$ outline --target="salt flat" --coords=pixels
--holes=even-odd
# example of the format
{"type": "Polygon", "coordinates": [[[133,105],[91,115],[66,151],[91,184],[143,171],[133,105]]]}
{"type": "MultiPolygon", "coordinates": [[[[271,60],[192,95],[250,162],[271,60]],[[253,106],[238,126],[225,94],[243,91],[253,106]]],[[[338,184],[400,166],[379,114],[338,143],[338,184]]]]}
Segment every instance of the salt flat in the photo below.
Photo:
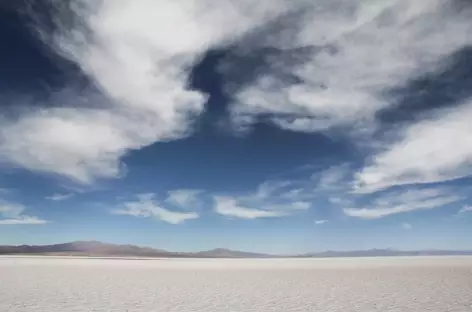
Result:
{"type": "Polygon", "coordinates": [[[438,312],[453,311],[472,312],[472,257],[367,258],[321,259],[253,259],[249,260],[213,259],[139,259],[131,260],[42,258],[38,257],[0,257],[0,311],[16,312],[33,311],[126,311],[130,312],[157,311],[278,311],[282,312],[299,311],[431,311],[438,312]]]}

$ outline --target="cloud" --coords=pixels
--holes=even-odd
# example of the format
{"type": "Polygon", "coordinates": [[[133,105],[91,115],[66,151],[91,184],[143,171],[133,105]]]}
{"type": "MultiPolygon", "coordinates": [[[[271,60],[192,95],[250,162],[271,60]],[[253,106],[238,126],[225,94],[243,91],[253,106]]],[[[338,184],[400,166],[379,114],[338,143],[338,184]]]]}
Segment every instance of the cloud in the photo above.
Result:
{"type": "Polygon", "coordinates": [[[281,195],[268,198],[267,196],[262,199],[257,199],[253,196],[239,196],[234,197],[230,196],[214,196],[214,211],[219,214],[232,217],[244,219],[271,218],[289,216],[310,209],[312,203],[304,201],[297,201],[285,200],[283,194],[281,195]]]}
{"type": "Polygon", "coordinates": [[[24,214],[25,207],[19,204],[15,204],[2,201],[0,201],[0,225],[40,225],[45,224],[50,222],[45,220],[44,220],[37,217],[24,214]]]}
{"type": "Polygon", "coordinates": [[[313,194],[309,194],[313,190],[307,190],[303,184],[308,181],[286,180],[277,179],[279,180],[268,180],[259,184],[254,191],[239,195],[232,196],[226,195],[213,194],[214,206],[214,212],[226,216],[244,219],[271,218],[285,217],[300,213],[309,210],[312,205],[313,194]]]}
{"type": "Polygon", "coordinates": [[[336,196],[329,197],[328,200],[331,204],[339,206],[350,206],[353,204],[353,200],[344,194],[340,194],[336,196]]]}
{"type": "Polygon", "coordinates": [[[168,196],[166,200],[166,202],[183,208],[192,208],[194,206],[199,206],[198,195],[199,195],[203,192],[200,190],[181,189],[179,190],[173,190],[168,192],[168,196]]]}
{"type": "Polygon", "coordinates": [[[328,220],[316,220],[314,221],[315,225],[322,225],[328,223],[328,220]]]}
{"type": "Polygon", "coordinates": [[[60,175],[82,184],[90,184],[101,178],[117,178],[126,173],[126,166],[119,160],[126,154],[157,142],[164,142],[181,138],[191,134],[194,119],[203,111],[207,96],[188,87],[190,69],[210,49],[230,44],[246,32],[276,16],[285,9],[285,1],[257,2],[247,0],[233,1],[225,0],[212,3],[207,1],[139,0],[97,1],[90,0],[72,1],[65,5],[53,0],[48,2],[56,13],[48,22],[55,21],[54,31],[39,24],[37,31],[42,39],[58,54],[75,63],[95,86],[81,92],[71,87],[50,97],[47,102],[29,106],[27,110],[18,111],[15,118],[4,117],[0,122],[0,160],[11,165],[35,171],[60,175]]]}
{"type": "Polygon", "coordinates": [[[69,199],[73,197],[75,195],[72,193],[68,193],[70,194],[54,194],[50,196],[45,197],[45,199],[53,201],[64,201],[69,199]]]}
{"type": "Polygon", "coordinates": [[[350,190],[352,171],[349,164],[341,164],[339,165],[333,165],[329,166],[325,169],[318,166],[303,166],[296,170],[297,176],[292,175],[295,172],[289,172],[290,178],[266,181],[260,184],[255,192],[248,196],[241,197],[252,200],[274,199],[280,202],[292,203],[297,202],[312,202],[315,200],[332,196],[333,198],[333,203],[339,201],[345,201],[345,199],[341,200],[341,196],[337,198],[350,190]]]}
{"type": "Polygon", "coordinates": [[[440,189],[423,189],[421,190],[411,190],[400,192],[393,192],[386,195],[383,195],[376,199],[369,205],[371,207],[355,208],[344,208],[343,210],[346,215],[357,218],[369,220],[378,219],[397,214],[405,213],[422,210],[428,210],[441,207],[450,204],[455,203],[463,199],[463,197],[451,194],[440,189]]]}
{"type": "Polygon", "coordinates": [[[0,225],[42,225],[50,222],[40,219],[36,217],[32,217],[24,216],[18,219],[6,219],[0,220],[0,225]]]}
{"type": "MultiPolygon", "coordinates": [[[[126,174],[126,165],[120,160],[129,153],[155,143],[180,139],[193,133],[195,121],[204,111],[208,95],[188,87],[191,69],[209,50],[224,49],[230,55],[223,60],[226,64],[260,55],[265,68],[254,70],[253,77],[243,82],[239,88],[231,88],[232,81],[222,66],[228,82],[227,93],[233,100],[230,109],[234,123],[246,128],[260,119],[292,131],[310,132],[343,129],[351,133],[371,134],[382,126],[375,120],[379,112],[397,107],[398,99],[391,96],[391,91],[403,87],[416,79],[444,69],[450,56],[472,43],[472,11],[469,5],[459,9],[456,1],[433,0],[427,1],[271,0],[172,1],[162,0],[70,1],[66,6],[50,0],[57,8],[55,31],[49,32],[38,26],[40,37],[56,53],[77,65],[93,85],[83,91],[71,86],[53,94],[43,103],[19,103],[19,98],[6,99],[25,108],[0,116],[0,163],[65,177],[80,184],[91,184],[102,178],[119,178],[126,174]]],[[[336,166],[315,175],[312,180],[267,181],[245,196],[216,196],[215,212],[242,218],[275,217],[288,216],[308,209],[317,198],[326,198],[333,204],[346,207],[356,207],[356,196],[386,190],[393,186],[449,181],[471,175],[472,147],[469,138],[472,133],[472,104],[470,100],[449,111],[443,110],[403,127],[396,128],[378,143],[371,140],[355,140],[359,146],[366,144],[374,153],[352,179],[352,167],[336,166]],[[353,181],[356,189],[348,189],[353,181]]],[[[156,203],[152,194],[128,203],[116,213],[145,217],[155,217],[170,223],[179,223],[199,216],[195,213],[175,211],[166,207],[182,208],[199,204],[194,190],[175,190],[161,203],[156,203]]],[[[345,208],[345,213],[362,218],[374,218],[421,209],[430,209],[458,197],[442,195],[400,200],[380,194],[381,198],[359,208],[345,208]]],[[[59,200],[65,195],[55,194],[48,199],[59,200]]]]}
{"type": "Polygon", "coordinates": [[[237,218],[244,219],[272,218],[287,216],[287,212],[281,211],[269,210],[265,210],[245,207],[239,204],[235,198],[229,197],[215,197],[215,204],[214,211],[219,214],[224,216],[237,218]]]}
{"type": "Polygon", "coordinates": [[[359,172],[356,177],[357,191],[362,192],[373,192],[397,185],[419,184],[448,181],[472,175],[472,143],[470,139],[472,132],[472,125],[470,121],[472,117],[472,101],[469,100],[461,106],[447,112],[419,122],[403,130],[400,135],[400,139],[389,146],[383,151],[374,156],[372,163],[368,165],[359,172]]]}
{"type": "Polygon", "coordinates": [[[375,128],[375,114],[381,110],[396,105],[396,99],[389,99],[386,95],[388,91],[420,76],[440,69],[445,65],[444,60],[453,53],[472,43],[472,38],[467,35],[472,29],[472,12],[469,7],[457,8],[452,1],[435,0],[422,2],[405,0],[379,1],[320,0],[311,2],[301,1],[291,1],[292,6],[302,11],[298,18],[288,19],[282,26],[278,24],[256,39],[252,37],[241,43],[241,55],[251,55],[257,52],[277,50],[275,54],[265,53],[267,68],[258,75],[256,81],[236,91],[234,104],[232,110],[235,119],[253,123],[260,118],[268,119],[280,127],[294,131],[311,132],[326,130],[336,127],[350,127],[351,131],[368,133],[375,128]],[[305,51],[296,62],[292,61],[296,51],[305,51]]]}
{"type": "Polygon", "coordinates": [[[349,183],[349,178],[351,174],[350,167],[346,164],[332,166],[327,169],[322,169],[312,174],[313,167],[303,166],[303,170],[297,170],[297,177],[293,177],[293,172],[289,172],[292,178],[282,178],[267,180],[259,184],[254,191],[236,195],[220,194],[212,194],[214,201],[214,212],[223,215],[235,218],[246,219],[271,218],[289,217],[297,214],[301,214],[313,208],[315,202],[325,200],[330,201],[337,206],[352,204],[352,200],[345,198],[349,183]]]}
{"type": "Polygon", "coordinates": [[[344,164],[342,165],[332,166],[327,169],[316,174],[311,179],[318,179],[317,189],[324,191],[329,191],[338,190],[343,187],[345,187],[346,181],[350,172],[348,165],[344,164]]]}
{"type": "Polygon", "coordinates": [[[465,213],[472,212],[472,206],[464,206],[460,211],[460,213],[465,213]]]}
{"type": "Polygon", "coordinates": [[[0,194],[3,195],[9,194],[13,191],[11,189],[5,188],[0,188],[0,194]]]}
{"type": "Polygon", "coordinates": [[[288,190],[287,191],[280,194],[280,197],[284,199],[291,200],[296,200],[301,198],[305,198],[306,193],[306,189],[302,187],[300,188],[296,188],[288,190]]]}
{"type": "Polygon", "coordinates": [[[407,223],[402,223],[402,227],[407,230],[409,230],[413,228],[413,226],[411,224],[407,223]]]}
{"type": "Polygon", "coordinates": [[[152,217],[170,224],[180,224],[185,222],[191,220],[199,218],[199,214],[192,212],[185,212],[173,211],[169,209],[165,208],[158,203],[153,200],[155,194],[142,194],[137,196],[139,200],[124,203],[124,208],[120,209],[115,209],[111,211],[112,214],[119,215],[124,215],[142,218],[150,218],[152,217]]]}
{"type": "Polygon", "coordinates": [[[298,202],[294,202],[289,204],[283,205],[278,206],[281,207],[286,207],[286,209],[299,210],[307,210],[311,207],[311,203],[309,202],[304,202],[300,201],[298,202]]]}

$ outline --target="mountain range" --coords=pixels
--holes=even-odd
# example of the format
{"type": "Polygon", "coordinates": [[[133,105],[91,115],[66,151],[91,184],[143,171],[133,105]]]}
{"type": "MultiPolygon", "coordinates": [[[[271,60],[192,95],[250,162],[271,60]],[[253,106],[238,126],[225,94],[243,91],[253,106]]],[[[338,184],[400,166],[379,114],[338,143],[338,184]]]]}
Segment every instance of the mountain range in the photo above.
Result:
{"type": "Polygon", "coordinates": [[[141,247],[133,245],[122,245],[110,244],[97,241],[76,241],[67,243],[50,245],[38,245],[0,246],[0,255],[39,255],[62,256],[79,256],[102,257],[170,257],[187,258],[191,257],[198,258],[266,258],[271,256],[269,255],[256,253],[237,251],[220,248],[198,252],[174,252],[146,247],[141,247]]]}
{"type": "Polygon", "coordinates": [[[286,256],[247,252],[220,248],[205,251],[195,252],[176,252],[132,245],[122,245],[110,244],[97,241],[76,241],[67,243],[50,245],[36,245],[0,246],[0,255],[34,255],[57,256],[78,256],[101,257],[135,257],[158,258],[266,258],[288,257],[301,258],[320,258],[343,257],[376,257],[399,256],[435,256],[458,255],[472,255],[472,251],[448,250],[428,250],[406,251],[387,249],[355,250],[351,251],[328,251],[286,256]]]}

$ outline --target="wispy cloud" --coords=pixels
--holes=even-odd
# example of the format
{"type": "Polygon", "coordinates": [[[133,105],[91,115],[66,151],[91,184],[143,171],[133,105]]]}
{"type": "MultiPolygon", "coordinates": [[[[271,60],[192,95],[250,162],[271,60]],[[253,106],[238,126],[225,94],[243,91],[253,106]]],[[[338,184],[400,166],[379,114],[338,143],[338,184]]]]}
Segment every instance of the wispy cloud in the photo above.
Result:
{"type": "Polygon", "coordinates": [[[0,220],[0,225],[42,225],[50,222],[47,221],[36,217],[34,217],[24,216],[17,219],[4,219],[0,220]]]}
{"type": "Polygon", "coordinates": [[[297,175],[284,179],[280,178],[276,180],[268,180],[260,184],[255,192],[245,198],[256,200],[273,199],[285,202],[312,202],[321,198],[333,198],[333,202],[338,201],[345,201],[345,198],[337,197],[350,191],[352,174],[353,174],[349,164],[341,164],[339,165],[332,165],[325,168],[318,166],[303,166],[301,170],[297,170],[297,175]]]}
{"type": "Polygon", "coordinates": [[[279,195],[284,198],[295,201],[308,201],[315,202],[320,200],[327,201],[333,205],[338,206],[347,206],[352,204],[350,195],[352,184],[352,177],[354,172],[350,164],[346,163],[341,163],[343,164],[327,166],[327,168],[311,168],[312,170],[305,172],[299,176],[298,180],[292,180],[288,188],[278,192],[279,195]],[[318,169],[313,173],[313,169],[318,169]],[[311,176],[303,176],[307,174],[311,176]]]}
{"type": "Polygon", "coordinates": [[[267,68],[264,74],[258,76],[255,82],[238,91],[233,109],[235,119],[256,122],[259,116],[271,119],[273,123],[283,128],[295,131],[312,132],[343,126],[358,132],[375,127],[374,117],[377,111],[395,104],[394,100],[387,99],[384,95],[387,91],[421,75],[441,68],[444,58],[461,48],[472,43],[472,39],[466,35],[472,28],[471,9],[455,9],[451,1],[434,0],[421,2],[405,0],[383,1],[338,1],[323,0],[310,2],[291,1],[291,6],[302,8],[303,14],[284,22],[285,32],[280,32],[280,23],[266,33],[241,44],[241,54],[257,53],[268,46],[276,48],[279,52],[267,56],[267,68]]]}
{"type": "Polygon", "coordinates": [[[313,190],[308,190],[302,185],[301,181],[289,180],[282,180],[268,180],[261,183],[254,191],[241,195],[213,195],[214,203],[214,211],[219,214],[231,217],[246,219],[269,218],[284,217],[294,215],[310,209],[312,205],[313,194],[309,194],[313,190]]]}
{"type": "Polygon", "coordinates": [[[402,223],[402,228],[407,229],[405,230],[409,230],[413,228],[413,226],[409,223],[402,223]]]}
{"type": "Polygon", "coordinates": [[[276,196],[277,196],[277,194],[283,193],[290,189],[293,184],[293,182],[288,180],[269,180],[264,182],[259,185],[256,191],[252,196],[254,199],[258,199],[262,200],[276,196]]]}
{"type": "Polygon", "coordinates": [[[402,192],[395,192],[381,196],[372,202],[369,207],[357,208],[347,208],[343,209],[344,213],[349,216],[369,220],[378,219],[392,215],[411,212],[421,210],[428,210],[441,207],[450,204],[455,203],[463,199],[463,197],[451,194],[439,189],[424,189],[422,190],[410,190],[402,192]]]}
{"type": "Polygon", "coordinates": [[[168,196],[165,202],[187,209],[193,209],[200,204],[198,196],[204,192],[202,190],[182,189],[177,190],[173,190],[168,192],[168,196]]]}
{"type": "MultiPolygon", "coordinates": [[[[76,64],[95,86],[83,92],[70,86],[53,94],[43,102],[0,117],[0,159],[12,165],[36,171],[64,176],[83,185],[94,183],[97,179],[122,177],[127,170],[121,159],[126,154],[157,142],[180,139],[191,134],[195,120],[204,110],[207,95],[188,87],[190,70],[208,50],[232,47],[223,63],[231,63],[250,55],[261,55],[265,68],[255,70],[253,77],[238,88],[231,88],[232,80],[228,79],[227,95],[234,99],[229,109],[235,122],[247,126],[262,119],[287,130],[306,132],[341,130],[349,136],[353,133],[371,134],[380,126],[375,117],[384,109],[397,107],[398,100],[385,95],[391,91],[431,72],[437,72],[446,67],[449,56],[472,43],[472,11],[469,6],[459,10],[452,1],[434,0],[423,1],[275,0],[220,0],[209,6],[206,1],[140,0],[103,1],[83,0],[80,5],[57,6],[56,31],[48,33],[39,27],[38,32],[51,49],[76,64]]],[[[472,101],[466,100],[450,110],[442,110],[398,127],[374,143],[372,137],[365,135],[366,140],[356,140],[354,144],[370,146],[363,153],[365,162],[357,172],[345,165],[331,167],[308,178],[266,181],[244,195],[206,194],[215,200],[214,211],[225,216],[248,219],[284,217],[309,209],[318,198],[326,199],[350,216],[366,219],[373,219],[411,211],[433,209],[459,200],[460,196],[452,194],[434,194],[434,190],[403,192],[391,196],[381,193],[393,187],[449,181],[472,175],[472,101]],[[365,204],[356,200],[374,192],[378,198],[365,204]]],[[[153,194],[143,195],[113,212],[139,217],[153,217],[174,224],[197,218],[198,213],[186,211],[200,204],[199,190],[175,190],[168,193],[167,199],[157,202],[153,194]]],[[[23,217],[21,212],[11,222],[34,222],[34,217],[23,217]]],[[[54,194],[46,199],[57,201],[69,199],[69,194],[54,194]]],[[[229,77],[228,72],[221,66],[223,74],[229,77]]]]}
{"type": "Polygon", "coordinates": [[[472,101],[469,100],[461,106],[447,112],[442,111],[433,118],[426,119],[406,128],[400,135],[400,139],[375,156],[371,164],[362,169],[357,175],[356,179],[358,192],[373,192],[391,187],[396,185],[421,184],[448,181],[472,175],[472,143],[470,139],[472,132],[472,125],[469,121],[472,117],[472,101]]]}
{"type": "Polygon", "coordinates": [[[333,166],[314,175],[312,177],[313,180],[318,180],[316,188],[321,191],[325,192],[338,190],[341,188],[346,187],[346,182],[348,179],[351,172],[350,168],[348,164],[333,166]]]}
{"type": "Polygon", "coordinates": [[[235,198],[227,197],[215,197],[215,204],[214,211],[219,214],[224,216],[245,219],[271,218],[287,216],[288,215],[287,211],[267,210],[258,209],[245,207],[238,203],[238,202],[235,198]]]}
{"type": "Polygon", "coordinates": [[[328,220],[316,220],[314,221],[315,225],[322,225],[328,223],[328,220]]]}
{"type": "MultiPolygon", "coordinates": [[[[346,196],[350,183],[349,179],[352,174],[349,164],[342,164],[340,165],[333,165],[325,169],[307,167],[302,170],[294,177],[284,179],[280,176],[274,180],[267,180],[259,184],[254,191],[236,195],[220,194],[213,194],[214,204],[214,212],[223,215],[235,218],[248,219],[289,217],[315,208],[314,204],[318,201],[332,201],[336,207],[353,203],[346,196]],[[314,174],[313,169],[319,169],[314,174]]],[[[327,220],[318,220],[322,222],[327,220]]]]}
{"type": "MultiPolygon", "coordinates": [[[[198,2],[131,0],[97,2],[92,0],[84,0],[65,5],[57,5],[56,13],[48,22],[55,21],[55,32],[37,27],[42,39],[57,53],[75,63],[94,82],[101,95],[88,90],[82,93],[70,87],[52,96],[45,105],[29,105],[28,110],[20,111],[18,118],[2,118],[0,125],[0,157],[13,165],[36,171],[61,175],[83,184],[89,184],[100,178],[116,178],[126,173],[126,167],[120,160],[123,155],[156,142],[167,141],[185,137],[191,132],[194,119],[203,111],[207,96],[188,87],[189,69],[209,49],[230,44],[240,36],[284,11],[286,7],[285,1],[230,1],[224,0],[207,5],[206,1],[198,2]]],[[[49,1],[52,6],[57,1],[49,1]]]]}
{"type": "Polygon", "coordinates": [[[338,206],[351,206],[353,203],[352,199],[344,197],[341,197],[344,195],[345,197],[345,194],[337,194],[337,195],[329,197],[328,200],[331,204],[338,206]]]}
{"type": "MultiPolygon", "coordinates": [[[[267,25],[261,35],[253,35],[242,41],[240,51],[236,51],[234,58],[228,57],[227,63],[236,62],[251,54],[261,55],[265,67],[258,69],[254,80],[245,83],[242,88],[231,89],[235,98],[232,108],[233,117],[247,126],[261,119],[292,131],[313,132],[337,129],[348,136],[361,133],[363,139],[354,142],[364,148],[365,166],[353,177],[354,190],[346,188],[346,192],[361,194],[378,192],[397,185],[426,184],[453,180],[471,175],[472,151],[470,142],[472,110],[470,100],[456,104],[450,111],[440,110],[428,118],[422,117],[394,127],[383,137],[371,135],[385,132],[377,117],[379,112],[397,108],[401,97],[391,96],[391,91],[434,73],[439,73],[449,66],[453,56],[472,44],[472,37],[464,35],[472,31],[472,11],[470,6],[458,6],[457,2],[437,0],[421,2],[403,0],[385,1],[340,1],[314,1],[312,6],[307,4],[297,18],[283,19],[275,25],[267,25]],[[267,47],[275,48],[273,53],[267,53],[267,47]]],[[[309,196],[308,184],[286,193],[287,198],[309,196]]],[[[325,185],[336,186],[336,172],[320,180],[317,192],[325,185]]],[[[333,200],[343,198],[342,206],[349,202],[349,196],[337,196],[333,195],[333,200]]],[[[295,8],[302,2],[293,2],[295,8]]],[[[399,210],[409,209],[402,206],[399,210]]]]}
{"type": "Polygon", "coordinates": [[[460,211],[460,213],[472,213],[472,206],[464,206],[460,211]]]}
{"type": "Polygon", "coordinates": [[[26,208],[23,205],[10,203],[2,201],[0,201],[0,225],[40,225],[45,224],[50,222],[34,216],[30,216],[24,213],[26,208]]]}
{"type": "Polygon", "coordinates": [[[64,201],[69,199],[73,197],[75,195],[72,193],[68,193],[70,194],[54,194],[50,196],[45,197],[45,199],[53,201],[64,201]]]}
{"type": "Polygon", "coordinates": [[[141,194],[136,201],[127,202],[123,204],[124,208],[114,209],[110,213],[117,215],[124,215],[142,218],[150,218],[152,217],[170,224],[180,224],[186,221],[195,219],[199,218],[199,214],[195,212],[190,212],[174,211],[166,208],[161,205],[154,200],[154,194],[141,194]]]}
{"type": "Polygon", "coordinates": [[[12,190],[7,188],[0,188],[0,195],[4,195],[9,194],[13,191],[12,190]]]}

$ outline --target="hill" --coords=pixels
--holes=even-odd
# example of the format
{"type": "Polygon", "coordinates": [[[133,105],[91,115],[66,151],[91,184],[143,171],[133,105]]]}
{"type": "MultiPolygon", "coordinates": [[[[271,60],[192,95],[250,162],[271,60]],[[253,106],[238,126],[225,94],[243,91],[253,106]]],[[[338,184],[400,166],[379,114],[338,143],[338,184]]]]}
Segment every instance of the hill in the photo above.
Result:
{"type": "MultiPolygon", "coordinates": [[[[28,255],[73,256],[108,257],[132,257],[155,258],[263,258],[274,258],[283,256],[270,255],[262,253],[245,252],[221,248],[197,252],[175,252],[147,247],[141,247],[133,245],[124,245],[110,244],[97,241],[77,241],[61,244],[43,245],[0,246],[0,255],[28,255]]],[[[339,251],[328,251],[289,256],[295,258],[323,258],[346,257],[378,257],[401,256],[435,256],[458,255],[472,255],[472,251],[435,250],[403,251],[388,249],[373,249],[369,250],[339,251]]]]}
{"type": "Polygon", "coordinates": [[[0,246],[0,255],[44,255],[67,256],[82,256],[105,257],[183,257],[206,258],[246,258],[269,257],[269,255],[223,249],[222,248],[192,253],[171,252],[164,250],[145,247],[141,247],[133,245],[121,245],[111,244],[95,241],[76,241],[67,243],[50,245],[40,245],[0,246]]]}

